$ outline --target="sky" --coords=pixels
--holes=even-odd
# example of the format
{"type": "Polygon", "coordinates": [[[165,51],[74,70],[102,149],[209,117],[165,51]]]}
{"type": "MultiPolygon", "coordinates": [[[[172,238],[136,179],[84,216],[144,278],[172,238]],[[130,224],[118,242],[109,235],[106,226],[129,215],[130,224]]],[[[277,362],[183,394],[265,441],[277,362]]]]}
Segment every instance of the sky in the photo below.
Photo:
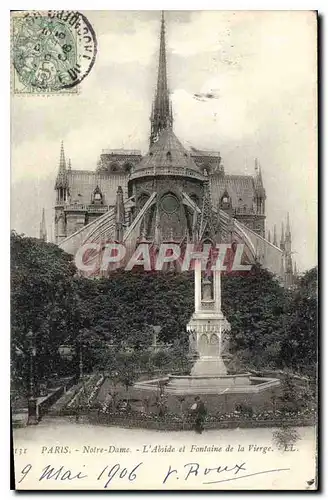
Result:
{"type": "MultiPolygon", "coordinates": [[[[317,264],[317,170],[316,19],[313,13],[305,11],[171,11],[165,13],[168,73],[174,120],[174,132],[185,146],[220,151],[226,173],[254,174],[255,157],[259,159],[266,193],[267,231],[276,224],[279,238],[281,223],[290,212],[293,256],[301,272],[317,264]],[[215,98],[203,101],[195,98],[194,93],[213,93],[215,98]]],[[[84,11],[97,36],[98,49],[94,67],[78,88],[78,93],[69,95],[12,95],[11,104],[11,225],[17,232],[38,237],[42,209],[45,208],[48,236],[53,230],[54,184],[59,163],[60,141],[64,141],[65,153],[71,160],[73,169],[95,169],[102,149],[111,148],[140,149],[144,154],[147,150],[150,127],[149,117],[155,88],[159,45],[160,11],[84,11]]]]}

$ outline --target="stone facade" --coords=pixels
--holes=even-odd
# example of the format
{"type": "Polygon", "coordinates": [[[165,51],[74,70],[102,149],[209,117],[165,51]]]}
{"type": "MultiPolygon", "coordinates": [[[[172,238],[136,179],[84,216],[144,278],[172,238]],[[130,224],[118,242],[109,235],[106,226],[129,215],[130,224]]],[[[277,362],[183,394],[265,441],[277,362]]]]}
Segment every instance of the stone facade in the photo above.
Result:
{"type": "MultiPolygon", "coordinates": [[[[71,235],[106,212],[115,205],[116,194],[118,187],[122,186],[124,201],[132,196],[136,197],[134,214],[138,213],[147,198],[156,191],[162,195],[166,192],[175,194],[178,198],[177,190],[186,192],[201,208],[203,193],[202,174],[205,172],[209,180],[213,207],[220,208],[262,236],[265,236],[265,214],[264,207],[265,195],[256,193],[256,176],[234,175],[225,174],[224,169],[219,167],[220,161],[219,153],[214,157],[202,152],[187,152],[199,169],[199,178],[194,178],[172,175],[156,175],[152,178],[144,177],[130,183],[131,176],[143,158],[139,151],[119,150],[107,151],[101,154],[97,169],[93,171],[89,170],[77,170],[66,167],[65,153],[61,151],[59,171],[64,167],[65,171],[66,182],[64,187],[56,186],[57,196],[55,206],[55,225],[56,243],[71,235]]],[[[170,216],[163,214],[163,225],[169,225],[176,226],[182,224],[184,228],[179,230],[179,235],[183,236],[187,230],[191,234],[190,213],[186,210],[181,210],[180,215],[170,216]]],[[[154,223],[150,223],[150,234],[154,233],[154,223]]]]}

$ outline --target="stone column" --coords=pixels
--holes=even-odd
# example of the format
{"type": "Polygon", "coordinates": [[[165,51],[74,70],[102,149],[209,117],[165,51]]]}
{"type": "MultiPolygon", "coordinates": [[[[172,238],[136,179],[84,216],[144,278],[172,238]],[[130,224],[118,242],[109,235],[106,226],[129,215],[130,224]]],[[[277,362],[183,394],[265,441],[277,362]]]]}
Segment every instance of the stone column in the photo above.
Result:
{"type": "Polygon", "coordinates": [[[201,261],[199,260],[195,260],[194,263],[194,291],[195,313],[199,313],[201,309],[201,261]]]}
{"type": "Polygon", "coordinates": [[[213,270],[214,290],[215,308],[216,312],[221,313],[221,271],[217,270],[213,270]]]}

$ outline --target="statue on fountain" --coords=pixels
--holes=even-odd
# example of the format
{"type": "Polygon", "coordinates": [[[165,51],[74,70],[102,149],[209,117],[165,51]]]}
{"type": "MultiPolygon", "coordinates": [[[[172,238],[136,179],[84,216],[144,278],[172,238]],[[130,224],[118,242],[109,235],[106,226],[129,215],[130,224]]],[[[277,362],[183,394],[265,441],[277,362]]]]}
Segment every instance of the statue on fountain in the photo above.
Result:
{"type": "Polygon", "coordinates": [[[187,326],[187,329],[190,333],[189,339],[191,343],[190,347],[191,351],[197,352],[199,356],[192,369],[191,375],[226,375],[227,371],[223,359],[223,337],[226,337],[226,332],[230,330],[230,326],[223,314],[221,308],[221,282],[220,271],[207,271],[203,274],[201,268],[201,262],[196,261],[194,274],[195,276],[195,311],[190,321],[187,326]]]}

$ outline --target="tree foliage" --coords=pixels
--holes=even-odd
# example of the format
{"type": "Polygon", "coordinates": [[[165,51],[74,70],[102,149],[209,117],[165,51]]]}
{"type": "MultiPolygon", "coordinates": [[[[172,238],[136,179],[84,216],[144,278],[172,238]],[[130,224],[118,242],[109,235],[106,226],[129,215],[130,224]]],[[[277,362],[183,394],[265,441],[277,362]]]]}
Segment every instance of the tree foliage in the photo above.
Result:
{"type": "Polygon", "coordinates": [[[285,323],[288,334],[285,335],[282,344],[282,358],[285,364],[291,366],[299,372],[303,372],[311,376],[315,377],[317,372],[318,350],[318,273],[317,266],[304,274],[300,279],[297,287],[290,301],[288,309],[286,312],[286,319],[285,323]]]}
{"type": "Polygon", "coordinates": [[[222,308],[231,326],[230,339],[230,350],[249,365],[256,367],[270,366],[275,367],[279,366],[285,310],[289,300],[289,294],[279,283],[270,272],[256,264],[249,273],[241,275],[227,275],[222,277],[222,308]]]}
{"type": "MultiPolygon", "coordinates": [[[[61,343],[76,346],[76,353],[70,367],[78,370],[79,353],[81,348],[86,371],[95,367],[118,372],[126,388],[142,369],[134,357],[143,360],[144,369],[151,373],[154,369],[164,366],[183,372],[188,372],[188,337],[185,329],[194,309],[193,273],[114,271],[108,278],[88,279],[77,276],[72,259],[55,245],[11,233],[12,375],[27,381],[29,346],[27,333],[32,330],[37,353],[37,374],[38,378],[47,377],[58,368],[59,359],[58,348],[61,343]],[[162,351],[151,357],[145,353],[152,343],[155,324],[161,326],[159,340],[172,345],[170,351],[162,351]],[[130,355],[121,354],[130,349],[134,352],[130,355]]],[[[230,350],[246,367],[267,368],[289,368],[314,374],[317,352],[317,269],[306,272],[294,291],[285,290],[270,272],[256,265],[249,274],[222,276],[222,309],[231,325],[230,350]]]]}
{"type": "Polygon", "coordinates": [[[31,331],[34,337],[33,342],[36,348],[38,364],[38,378],[49,375],[54,368],[53,363],[57,356],[58,347],[67,335],[67,325],[70,314],[74,289],[73,280],[75,269],[70,256],[59,249],[56,245],[48,244],[36,239],[21,236],[13,232],[11,236],[11,326],[12,374],[16,373],[18,366],[22,381],[26,381],[30,343],[26,334],[31,331]]]}

